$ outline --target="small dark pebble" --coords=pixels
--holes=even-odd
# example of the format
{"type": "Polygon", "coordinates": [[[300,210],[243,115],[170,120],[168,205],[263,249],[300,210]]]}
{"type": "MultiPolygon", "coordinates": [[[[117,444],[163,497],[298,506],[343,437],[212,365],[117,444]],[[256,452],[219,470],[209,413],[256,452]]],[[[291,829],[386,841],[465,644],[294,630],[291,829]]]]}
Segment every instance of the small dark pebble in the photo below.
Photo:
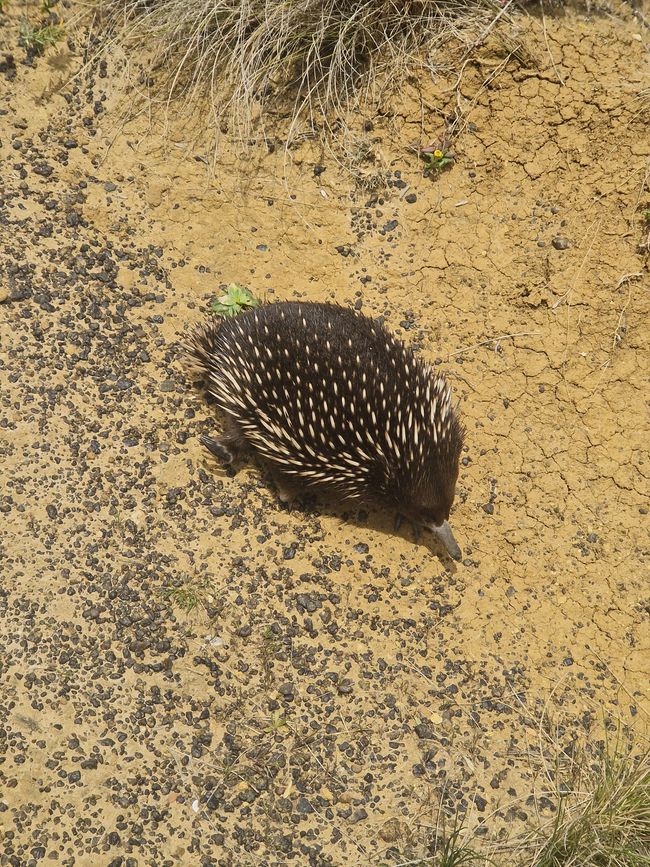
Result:
{"type": "Polygon", "coordinates": [[[56,506],[50,504],[46,507],[46,511],[49,518],[53,520],[57,517],[58,511],[56,507],[56,506]]]}
{"type": "Polygon", "coordinates": [[[424,740],[433,739],[435,735],[435,733],[430,722],[424,721],[415,726],[415,732],[419,738],[424,740]]]}
{"type": "Polygon", "coordinates": [[[416,202],[417,200],[417,196],[415,193],[411,193],[405,196],[405,200],[407,203],[412,204],[416,202]]]}
{"type": "Polygon", "coordinates": [[[487,503],[482,505],[482,507],[485,513],[492,515],[494,512],[494,507],[492,503],[487,503]]]}
{"type": "Polygon", "coordinates": [[[48,177],[52,174],[53,170],[51,166],[46,163],[38,163],[34,168],[34,173],[35,173],[44,177],[48,177]]]}
{"type": "Polygon", "coordinates": [[[114,183],[109,181],[104,184],[104,190],[107,192],[111,192],[115,191],[118,187],[114,183]]]}
{"type": "Polygon", "coordinates": [[[314,808],[305,796],[301,796],[298,801],[297,806],[297,811],[302,815],[310,814],[314,812],[314,808]]]}
{"type": "Polygon", "coordinates": [[[560,250],[567,250],[570,246],[570,242],[565,238],[558,236],[552,239],[552,245],[555,249],[560,250]]]}
{"type": "Polygon", "coordinates": [[[353,689],[353,685],[351,681],[346,678],[339,683],[337,687],[339,693],[344,695],[352,693],[353,689]]]}

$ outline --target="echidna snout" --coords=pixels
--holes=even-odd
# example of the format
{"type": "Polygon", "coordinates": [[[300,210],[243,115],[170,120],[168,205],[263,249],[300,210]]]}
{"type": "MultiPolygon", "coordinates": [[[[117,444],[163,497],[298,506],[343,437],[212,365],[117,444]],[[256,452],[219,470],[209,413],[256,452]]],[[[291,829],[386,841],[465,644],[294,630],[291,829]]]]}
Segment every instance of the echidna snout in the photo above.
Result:
{"type": "Polygon", "coordinates": [[[452,406],[450,389],[444,377],[428,366],[380,324],[349,309],[329,304],[281,302],[252,309],[230,318],[210,320],[191,334],[187,348],[193,367],[198,368],[227,423],[226,435],[218,442],[209,438],[211,452],[229,454],[245,445],[260,455],[282,490],[298,485],[313,489],[325,489],[341,498],[371,500],[435,532],[452,556],[460,559],[460,550],[447,523],[455,494],[464,430],[452,406]]]}

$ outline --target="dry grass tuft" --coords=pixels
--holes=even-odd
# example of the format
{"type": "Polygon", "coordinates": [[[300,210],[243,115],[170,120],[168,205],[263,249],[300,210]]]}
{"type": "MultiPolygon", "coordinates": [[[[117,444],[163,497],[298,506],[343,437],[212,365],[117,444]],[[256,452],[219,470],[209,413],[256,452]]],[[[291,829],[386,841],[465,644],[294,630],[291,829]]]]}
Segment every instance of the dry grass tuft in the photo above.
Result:
{"type": "Polygon", "coordinates": [[[388,89],[396,89],[408,72],[424,68],[435,72],[437,50],[442,44],[458,43],[461,54],[479,42],[495,23],[507,16],[512,0],[244,0],[95,0],[95,19],[118,39],[137,48],[139,59],[145,49],[150,57],[149,74],[142,77],[167,99],[209,93],[219,125],[245,139],[274,120],[284,121],[290,139],[307,131],[318,132],[338,123],[352,110],[388,89]]]}
{"type": "Polygon", "coordinates": [[[631,741],[619,734],[614,744],[603,744],[599,757],[583,755],[579,763],[574,756],[563,770],[562,777],[569,773],[573,778],[571,784],[561,784],[555,794],[557,812],[553,820],[538,827],[524,845],[526,856],[515,859],[517,863],[532,867],[640,867],[650,865],[650,752],[634,753],[631,741]]]}

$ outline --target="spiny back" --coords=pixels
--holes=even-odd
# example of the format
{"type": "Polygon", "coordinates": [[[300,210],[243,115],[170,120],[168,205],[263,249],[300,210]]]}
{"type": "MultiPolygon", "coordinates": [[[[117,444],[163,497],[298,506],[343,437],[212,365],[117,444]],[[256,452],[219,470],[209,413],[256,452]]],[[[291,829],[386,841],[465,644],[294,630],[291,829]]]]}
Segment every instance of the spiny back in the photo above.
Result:
{"type": "Polygon", "coordinates": [[[435,489],[447,512],[453,499],[463,432],[451,405],[451,393],[446,381],[379,324],[348,309],[328,304],[285,302],[263,306],[223,320],[214,320],[194,333],[190,348],[219,407],[236,420],[250,444],[285,473],[312,485],[327,484],[349,497],[377,495],[399,509],[405,502],[425,505],[435,489]]]}

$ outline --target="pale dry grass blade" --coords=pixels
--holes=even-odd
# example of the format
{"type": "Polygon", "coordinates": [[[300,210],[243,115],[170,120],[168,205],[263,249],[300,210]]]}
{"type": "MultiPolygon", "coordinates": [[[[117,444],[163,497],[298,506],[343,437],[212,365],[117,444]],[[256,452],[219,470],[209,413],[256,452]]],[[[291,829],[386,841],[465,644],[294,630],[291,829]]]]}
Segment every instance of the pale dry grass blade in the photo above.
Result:
{"type": "Polygon", "coordinates": [[[300,136],[306,130],[330,132],[331,117],[345,117],[352,109],[373,99],[377,86],[397,88],[410,70],[425,67],[433,74],[437,47],[455,40],[469,48],[498,21],[508,19],[507,9],[496,0],[423,0],[417,4],[385,0],[180,0],[111,0],[93,5],[96,20],[127,48],[146,55],[156,91],[167,104],[179,95],[187,102],[200,95],[210,94],[216,121],[242,140],[261,134],[278,119],[288,120],[289,138],[300,136]]]}

